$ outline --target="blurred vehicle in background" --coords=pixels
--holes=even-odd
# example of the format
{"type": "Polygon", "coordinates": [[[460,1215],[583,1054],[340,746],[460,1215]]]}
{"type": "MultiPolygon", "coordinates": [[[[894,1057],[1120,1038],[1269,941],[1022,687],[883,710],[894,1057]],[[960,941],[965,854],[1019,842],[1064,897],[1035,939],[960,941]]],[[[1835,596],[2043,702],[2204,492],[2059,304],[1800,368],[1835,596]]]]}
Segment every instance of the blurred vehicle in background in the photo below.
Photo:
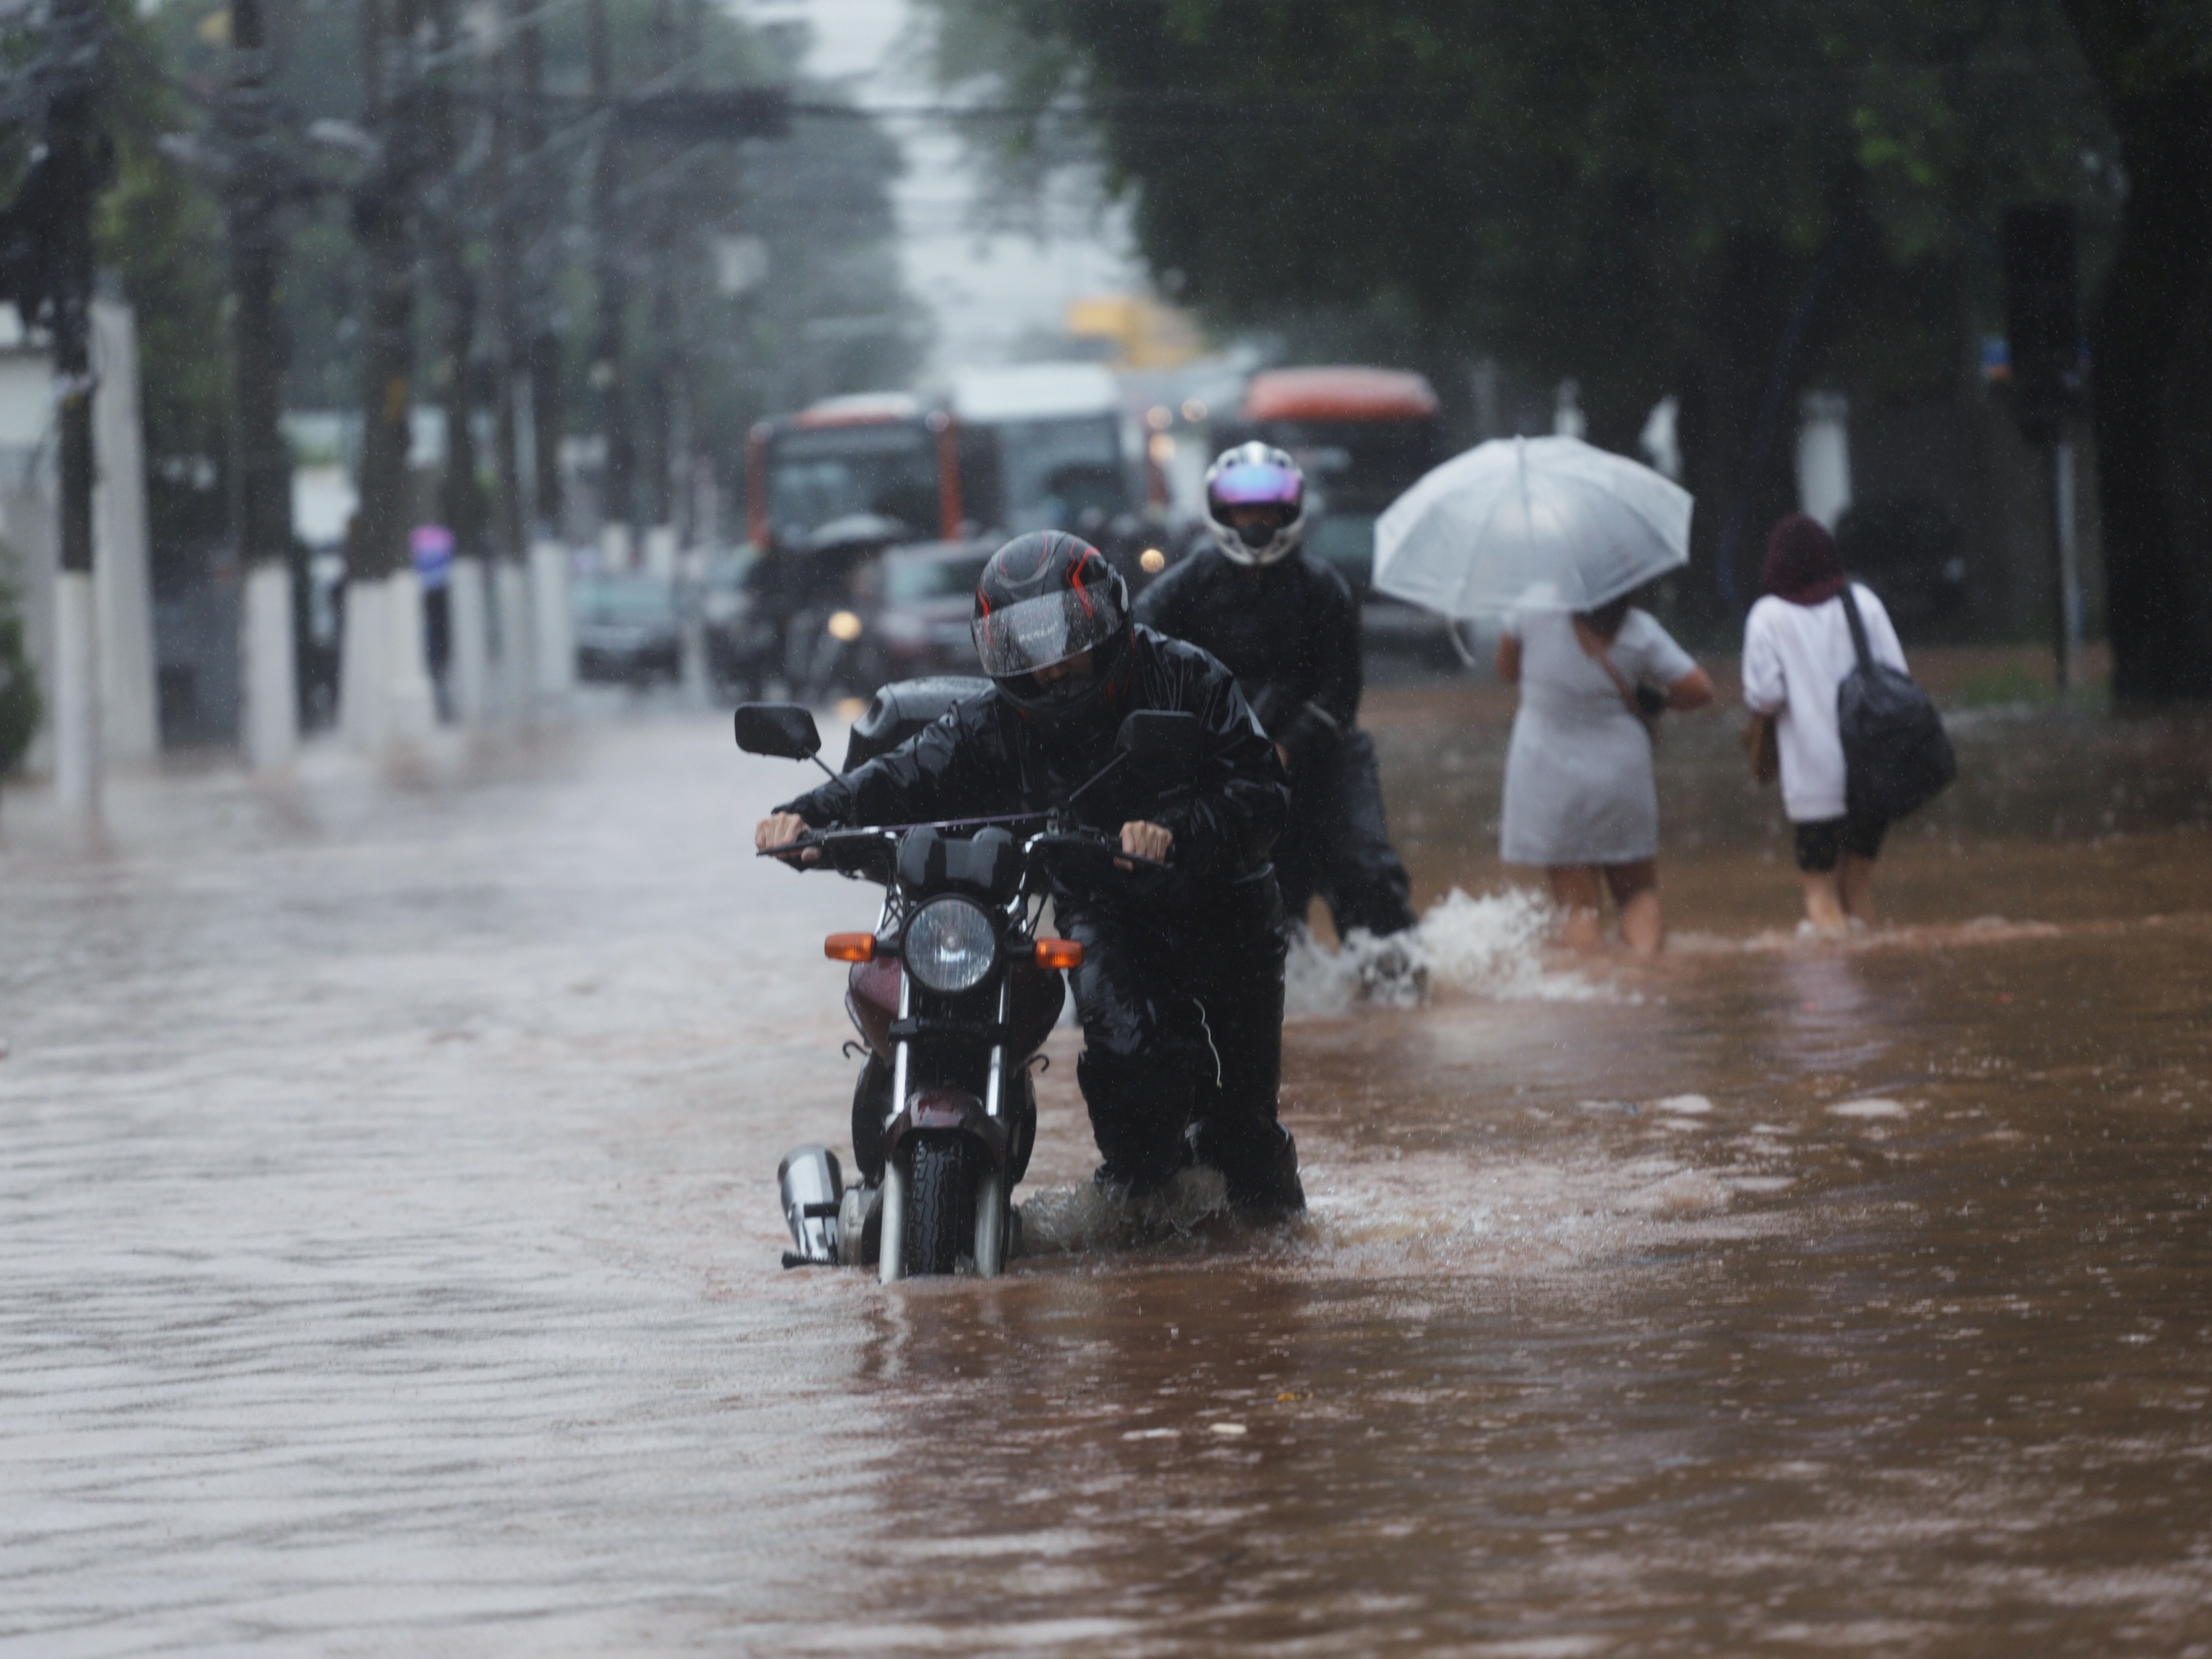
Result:
{"type": "Polygon", "coordinates": [[[1259,373],[1248,383],[1238,422],[1215,432],[1220,448],[1255,438],[1291,453],[1319,498],[1304,543],[1306,550],[1337,568],[1363,602],[1370,598],[1375,520],[1393,501],[1445,458],[1438,400],[1425,377],[1410,372],[1367,367],[1281,368],[1259,373]]]}
{"type": "Polygon", "coordinates": [[[890,550],[883,560],[879,596],[872,614],[861,619],[872,635],[884,681],[899,681],[940,674],[973,674],[977,659],[969,627],[976,582],[999,542],[988,539],[922,544],[890,550]]]}
{"type": "Polygon", "coordinates": [[[1095,362],[1045,362],[961,372],[953,377],[949,404],[965,512],[970,525],[1006,538],[1036,529],[1060,529],[1079,535],[1101,549],[1127,578],[1135,578],[1147,533],[1141,435],[1113,373],[1095,362]]]}
{"type": "MultiPolygon", "coordinates": [[[[867,623],[879,605],[886,550],[907,539],[905,526],[878,515],[855,514],[820,526],[800,547],[775,553],[781,579],[774,587],[775,611],[781,617],[782,676],[793,698],[817,705],[872,692],[884,679],[877,638],[867,623]]],[[[770,585],[763,583],[755,591],[768,592],[770,585]]]]}
{"type": "Polygon", "coordinates": [[[625,683],[642,687],[659,679],[681,680],[681,606],[673,583],[643,571],[599,572],[575,579],[571,590],[578,676],[584,680],[625,683]]]}
{"type": "Polygon", "coordinates": [[[1340,571],[1362,607],[1363,633],[1370,643],[1440,656],[1450,649],[1450,637],[1444,625],[1425,611],[1371,591],[1376,519],[1405,490],[1446,458],[1438,398],[1423,375],[1369,365],[1275,368],[1257,374],[1248,383],[1237,422],[1216,428],[1216,442],[1224,448],[1254,438],[1287,451],[1297,460],[1317,498],[1304,539],[1304,550],[1340,571]]]}
{"type": "Polygon", "coordinates": [[[865,514],[899,526],[898,540],[948,538],[959,535],[963,513],[959,457],[951,417],[903,392],[878,392],[828,398],[792,416],[760,422],[749,435],[746,474],[750,538],[757,549],[796,550],[835,521],[865,514]]]}

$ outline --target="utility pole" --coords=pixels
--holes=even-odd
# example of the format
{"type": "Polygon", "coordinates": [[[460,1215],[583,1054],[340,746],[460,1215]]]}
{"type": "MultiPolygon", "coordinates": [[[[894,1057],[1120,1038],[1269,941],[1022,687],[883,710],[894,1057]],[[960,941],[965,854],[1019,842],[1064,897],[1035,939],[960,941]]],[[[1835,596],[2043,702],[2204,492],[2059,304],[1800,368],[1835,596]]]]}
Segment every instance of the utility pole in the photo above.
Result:
{"type": "Polygon", "coordinates": [[[289,767],[297,753],[299,704],[292,569],[291,462],[280,423],[289,348],[278,303],[283,251],[276,224],[288,170],[279,144],[263,0],[230,0],[231,80],[218,119],[225,130],[230,168],[226,194],[234,311],[233,503],[241,559],[247,568],[242,637],[246,757],[254,770],[266,772],[289,767]]]}
{"type": "Polygon", "coordinates": [[[628,562],[631,529],[635,522],[635,460],[623,369],[627,291],[620,214],[621,123],[614,108],[613,52],[606,0],[590,0],[588,16],[591,93],[594,104],[605,112],[594,173],[592,210],[596,305],[590,380],[596,403],[596,425],[602,445],[601,501],[602,536],[616,544],[618,556],[628,562]]]}
{"type": "Polygon", "coordinates": [[[511,720],[528,708],[531,699],[531,648],[526,569],[527,529],[521,472],[521,391],[526,369],[521,291],[522,239],[519,230],[523,180],[516,164],[514,37],[516,18],[532,8],[532,0],[505,0],[499,51],[490,64],[493,82],[491,165],[495,202],[491,221],[491,300],[495,356],[492,599],[499,636],[498,664],[501,711],[511,720]]]}
{"type": "Polygon", "coordinates": [[[2052,618],[2055,683],[2062,696],[2070,689],[2081,638],[2081,599],[2076,553],[2073,453],[2066,435],[2067,421],[2078,404],[2081,389],[2075,222],[2070,207],[2053,204],[2008,210],[2002,226],[2008,322],[2008,354],[2015,417],[2025,437],[2045,451],[2052,539],[2052,618]]]}
{"type": "Polygon", "coordinates": [[[562,348],[552,285],[544,269],[551,260],[551,232],[566,216],[547,201],[564,182],[549,164],[544,106],[544,36],[538,0],[509,0],[522,11],[519,53],[521,143],[525,156],[522,185],[530,205],[520,226],[527,249],[522,262],[532,460],[532,529],[528,559],[530,681],[537,707],[557,710],[574,685],[574,648],[569,598],[562,449],[566,430],[562,381],[562,348]]]}
{"type": "Polygon", "coordinates": [[[423,650],[420,589],[411,565],[408,539],[413,514],[410,474],[414,350],[414,203],[422,143],[417,0],[361,0],[365,122],[375,154],[353,195],[353,226],[365,269],[368,303],[363,339],[363,394],[359,477],[361,507],[349,540],[343,703],[347,732],[360,745],[374,748],[426,734],[435,720],[423,650]]]}
{"type": "Polygon", "coordinates": [[[481,723],[489,706],[489,633],[484,579],[486,518],[472,424],[477,391],[474,350],[479,288],[466,258],[462,218],[473,194],[453,82],[463,75],[455,0],[431,0],[432,36],[440,66],[426,87],[426,122],[439,173],[427,201],[431,266],[440,306],[439,376],[445,427],[440,513],[455,543],[443,600],[429,594],[425,605],[444,610],[448,653],[445,666],[453,714],[464,726],[481,723]]]}

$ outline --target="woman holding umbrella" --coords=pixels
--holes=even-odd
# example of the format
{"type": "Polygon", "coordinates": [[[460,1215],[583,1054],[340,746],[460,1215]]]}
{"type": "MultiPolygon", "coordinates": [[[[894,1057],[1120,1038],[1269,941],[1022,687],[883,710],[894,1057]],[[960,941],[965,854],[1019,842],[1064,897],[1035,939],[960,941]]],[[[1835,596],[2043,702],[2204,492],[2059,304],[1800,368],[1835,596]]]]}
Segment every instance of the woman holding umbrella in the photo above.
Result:
{"type": "Polygon", "coordinates": [[[1498,672],[1522,690],[1508,763],[1501,845],[1506,860],[1546,866],[1571,946],[1598,945],[1601,890],[1609,886],[1620,909],[1623,941],[1638,952],[1656,952],[1664,937],[1656,878],[1656,811],[1649,724],[1661,707],[1696,708],[1712,697],[1711,680],[1632,597],[1656,576],[1686,563],[1692,499],[1680,486],[1633,461],[1565,436],[1496,440],[1449,460],[1422,478],[1377,520],[1374,586],[1456,620],[1504,617],[1498,672]]]}
{"type": "Polygon", "coordinates": [[[1664,941],[1656,863],[1657,807],[1652,766],[1653,728],[1661,708],[1694,709],[1712,701],[1711,679],[1648,613],[1623,595],[1588,612],[1534,611],[1508,616],[1495,663],[1499,678],[1521,688],[1506,769],[1500,855],[1508,863],[1544,865],[1562,921],[1562,942],[1575,949],[1601,945],[1601,888],[1613,894],[1623,943],[1638,954],[1656,954],[1664,941]]]}

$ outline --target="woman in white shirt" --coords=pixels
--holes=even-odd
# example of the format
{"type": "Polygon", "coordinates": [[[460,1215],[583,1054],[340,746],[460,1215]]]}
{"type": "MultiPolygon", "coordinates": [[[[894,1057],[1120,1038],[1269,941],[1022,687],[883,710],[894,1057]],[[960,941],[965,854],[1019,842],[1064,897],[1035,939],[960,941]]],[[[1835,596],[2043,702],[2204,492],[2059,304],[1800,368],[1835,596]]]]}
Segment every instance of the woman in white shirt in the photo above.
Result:
{"type": "Polygon", "coordinates": [[[1762,593],[1747,618],[1741,667],[1744,701],[1755,717],[1773,721],[1784,809],[1794,827],[1796,859],[1803,878],[1807,927],[1831,934],[1873,920],[1871,875],[1887,825],[1847,817],[1844,759],[1838,726],[1837,689],[1857,662],[1842,597],[1847,587],[1855,599],[1874,659],[1903,671],[1907,665],[1881,601],[1864,586],[1849,582],[1829,532],[1810,517],[1796,514],[1778,522],[1771,536],[1762,572],[1762,593]]]}
{"type": "Polygon", "coordinates": [[[1505,862],[1545,866],[1561,916],[1563,943],[1581,950],[1601,944],[1601,889],[1609,889],[1620,912],[1621,940],[1638,954],[1656,953],[1664,942],[1656,865],[1657,810],[1649,721],[1662,706],[1691,710],[1711,701],[1711,680],[1652,617],[1623,596],[1591,612],[1526,611],[1507,617],[1497,652],[1498,677],[1522,688],[1507,759],[1500,853],[1505,862]],[[1638,692],[1649,706],[1639,714],[1638,692]]]}

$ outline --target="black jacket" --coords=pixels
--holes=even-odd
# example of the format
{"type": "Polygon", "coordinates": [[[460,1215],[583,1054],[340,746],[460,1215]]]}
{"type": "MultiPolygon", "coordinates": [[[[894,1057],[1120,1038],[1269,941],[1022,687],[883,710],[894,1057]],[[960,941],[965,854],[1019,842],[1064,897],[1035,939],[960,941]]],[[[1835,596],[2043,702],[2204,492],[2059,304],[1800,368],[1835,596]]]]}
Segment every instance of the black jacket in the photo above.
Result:
{"type": "Polygon", "coordinates": [[[1285,822],[1289,790],[1279,762],[1233,679],[1206,653],[1139,626],[1130,644],[1132,680],[1120,705],[1084,739],[1062,741],[996,691],[960,703],[905,744],[775,810],[796,813],[813,828],[912,823],[1042,811],[1061,803],[1111,758],[1119,717],[1138,709],[1178,710],[1200,715],[1211,741],[1194,775],[1163,788],[1109,781],[1083,803],[1081,816],[1090,825],[1112,833],[1125,822],[1149,818],[1171,831],[1175,867],[1196,875],[1233,879],[1267,870],[1267,851],[1285,822]]]}
{"type": "Polygon", "coordinates": [[[1240,567],[1210,546],[1189,556],[1143,591],[1135,607],[1140,623],[1209,652],[1230,668],[1270,738],[1297,757],[1303,749],[1332,740],[1354,726],[1362,691],[1358,611],[1346,582],[1334,569],[1302,552],[1257,568],[1240,567]]]}

